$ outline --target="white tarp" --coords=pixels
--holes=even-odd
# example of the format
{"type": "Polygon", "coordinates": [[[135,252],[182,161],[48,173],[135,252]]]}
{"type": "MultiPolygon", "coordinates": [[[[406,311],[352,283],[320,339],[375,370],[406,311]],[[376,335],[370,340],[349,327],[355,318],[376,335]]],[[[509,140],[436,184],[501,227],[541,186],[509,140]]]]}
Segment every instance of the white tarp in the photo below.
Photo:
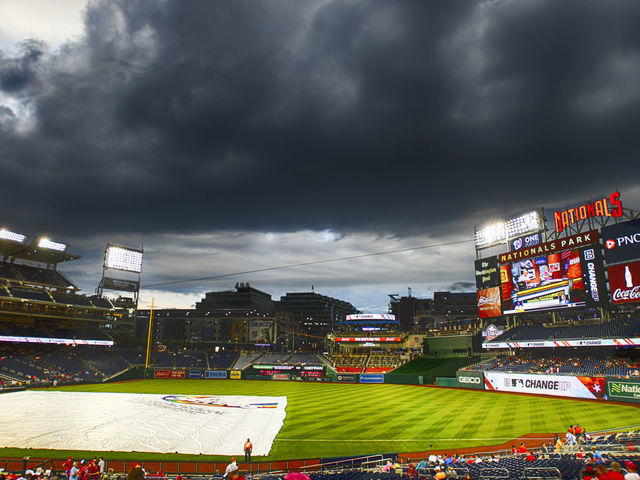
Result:
{"type": "Polygon", "coordinates": [[[243,444],[250,437],[253,444],[253,455],[267,455],[285,420],[287,397],[179,395],[70,392],[54,391],[25,391],[0,395],[0,446],[8,447],[106,451],[130,451],[193,454],[243,455],[243,444]]]}

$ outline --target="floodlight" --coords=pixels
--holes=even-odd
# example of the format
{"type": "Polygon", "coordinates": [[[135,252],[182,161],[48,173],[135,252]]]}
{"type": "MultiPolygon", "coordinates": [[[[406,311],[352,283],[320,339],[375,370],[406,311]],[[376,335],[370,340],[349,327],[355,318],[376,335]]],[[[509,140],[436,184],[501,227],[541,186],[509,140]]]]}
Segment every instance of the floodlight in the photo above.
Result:
{"type": "Polygon", "coordinates": [[[0,229],[0,239],[3,239],[17,242],[22,243],[24,243],[26,236],[18,233],[12,232],[3,228],[4,229],[0,229]]]}
{"type": "Polygon", "coordinates": [[[514,218],[510,219],[505,222],[501,221],[485,227],[480,230],[476,231],[476,237],[475,239],[476,247],[487,247],[505,241],[509,238],[514,238],[532,232],[540,231],[543,229],[542,220],[538,211],[533,211],[514,218]]]}
{"type": "Polygon", "coordinates": [[[51,241],[45,237],[41,237],[38,243],[38,247],[46,249],[60,251],[64,251],[67,249],[67,245],[65,244],[51,241]]]}
{"type": "Polygon", "coordinates": [[[143,254],[141,251],[114,246],[109,246],[106,251],[105,266],[109,268],[133,272],[140,273],[142,268],[142,262],[143,254]]]}

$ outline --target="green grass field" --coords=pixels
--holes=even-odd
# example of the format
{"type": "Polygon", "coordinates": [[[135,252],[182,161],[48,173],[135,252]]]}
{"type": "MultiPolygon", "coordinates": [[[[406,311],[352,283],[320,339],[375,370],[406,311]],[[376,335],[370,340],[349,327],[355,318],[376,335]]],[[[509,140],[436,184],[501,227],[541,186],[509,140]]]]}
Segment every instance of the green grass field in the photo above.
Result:
{"type": "MultiPolygon", "coordinates": [[[[479,391],[400,385],[376,385],[220,380],[168,380],[164,379],[66,387],[57,390],[171,394],[253,395],[288,396],[288,403],[285,424],[276,439],[269,457],[255,459],[277,460],[391,452],[412,452],[433,449],[454,449],[462,447],[500,444],[524,434],[562,432],[571,424],[578,423],[593,431],[640,425],[640,411],[637,407],[575,400],[492,393],[479,391]]],[[[124,453],[109,452],[107,458],[159,460],[181,459],[222,460],[228,457],[124,453]]],[[[24,450],[0,448],[0,456],[21,457],[26,454],[35,457],[89,456],[87,452],[24,450]]]]}

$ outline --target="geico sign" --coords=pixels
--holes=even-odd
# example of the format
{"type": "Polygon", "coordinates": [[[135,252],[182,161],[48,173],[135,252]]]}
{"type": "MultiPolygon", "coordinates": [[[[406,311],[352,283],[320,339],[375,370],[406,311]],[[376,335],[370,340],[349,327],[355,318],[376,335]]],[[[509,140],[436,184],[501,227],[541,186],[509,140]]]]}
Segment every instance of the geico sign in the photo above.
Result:
{"type": "Polygon", "coordinates": [[[482,380],[478,377],[459,377],[458,379],[459,383],[474,384],[480,384],[482,380]]]}

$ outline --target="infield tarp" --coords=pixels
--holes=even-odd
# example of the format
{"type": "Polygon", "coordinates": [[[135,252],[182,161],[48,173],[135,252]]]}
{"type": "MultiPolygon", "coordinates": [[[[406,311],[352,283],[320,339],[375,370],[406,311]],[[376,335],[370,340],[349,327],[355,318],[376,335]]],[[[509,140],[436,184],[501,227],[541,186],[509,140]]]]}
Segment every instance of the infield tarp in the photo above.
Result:
{"type": "Polygon", "coordinates": [[[286,417],[287,397],[137,394],[42,391],[25,391],[0,395],[0,446],[23,448],[108,451],[131,451],[169,453],[225,455],[241,455],[246,438],[251,438],[253,445],[253,455],[267,455],[286,417]]]}

